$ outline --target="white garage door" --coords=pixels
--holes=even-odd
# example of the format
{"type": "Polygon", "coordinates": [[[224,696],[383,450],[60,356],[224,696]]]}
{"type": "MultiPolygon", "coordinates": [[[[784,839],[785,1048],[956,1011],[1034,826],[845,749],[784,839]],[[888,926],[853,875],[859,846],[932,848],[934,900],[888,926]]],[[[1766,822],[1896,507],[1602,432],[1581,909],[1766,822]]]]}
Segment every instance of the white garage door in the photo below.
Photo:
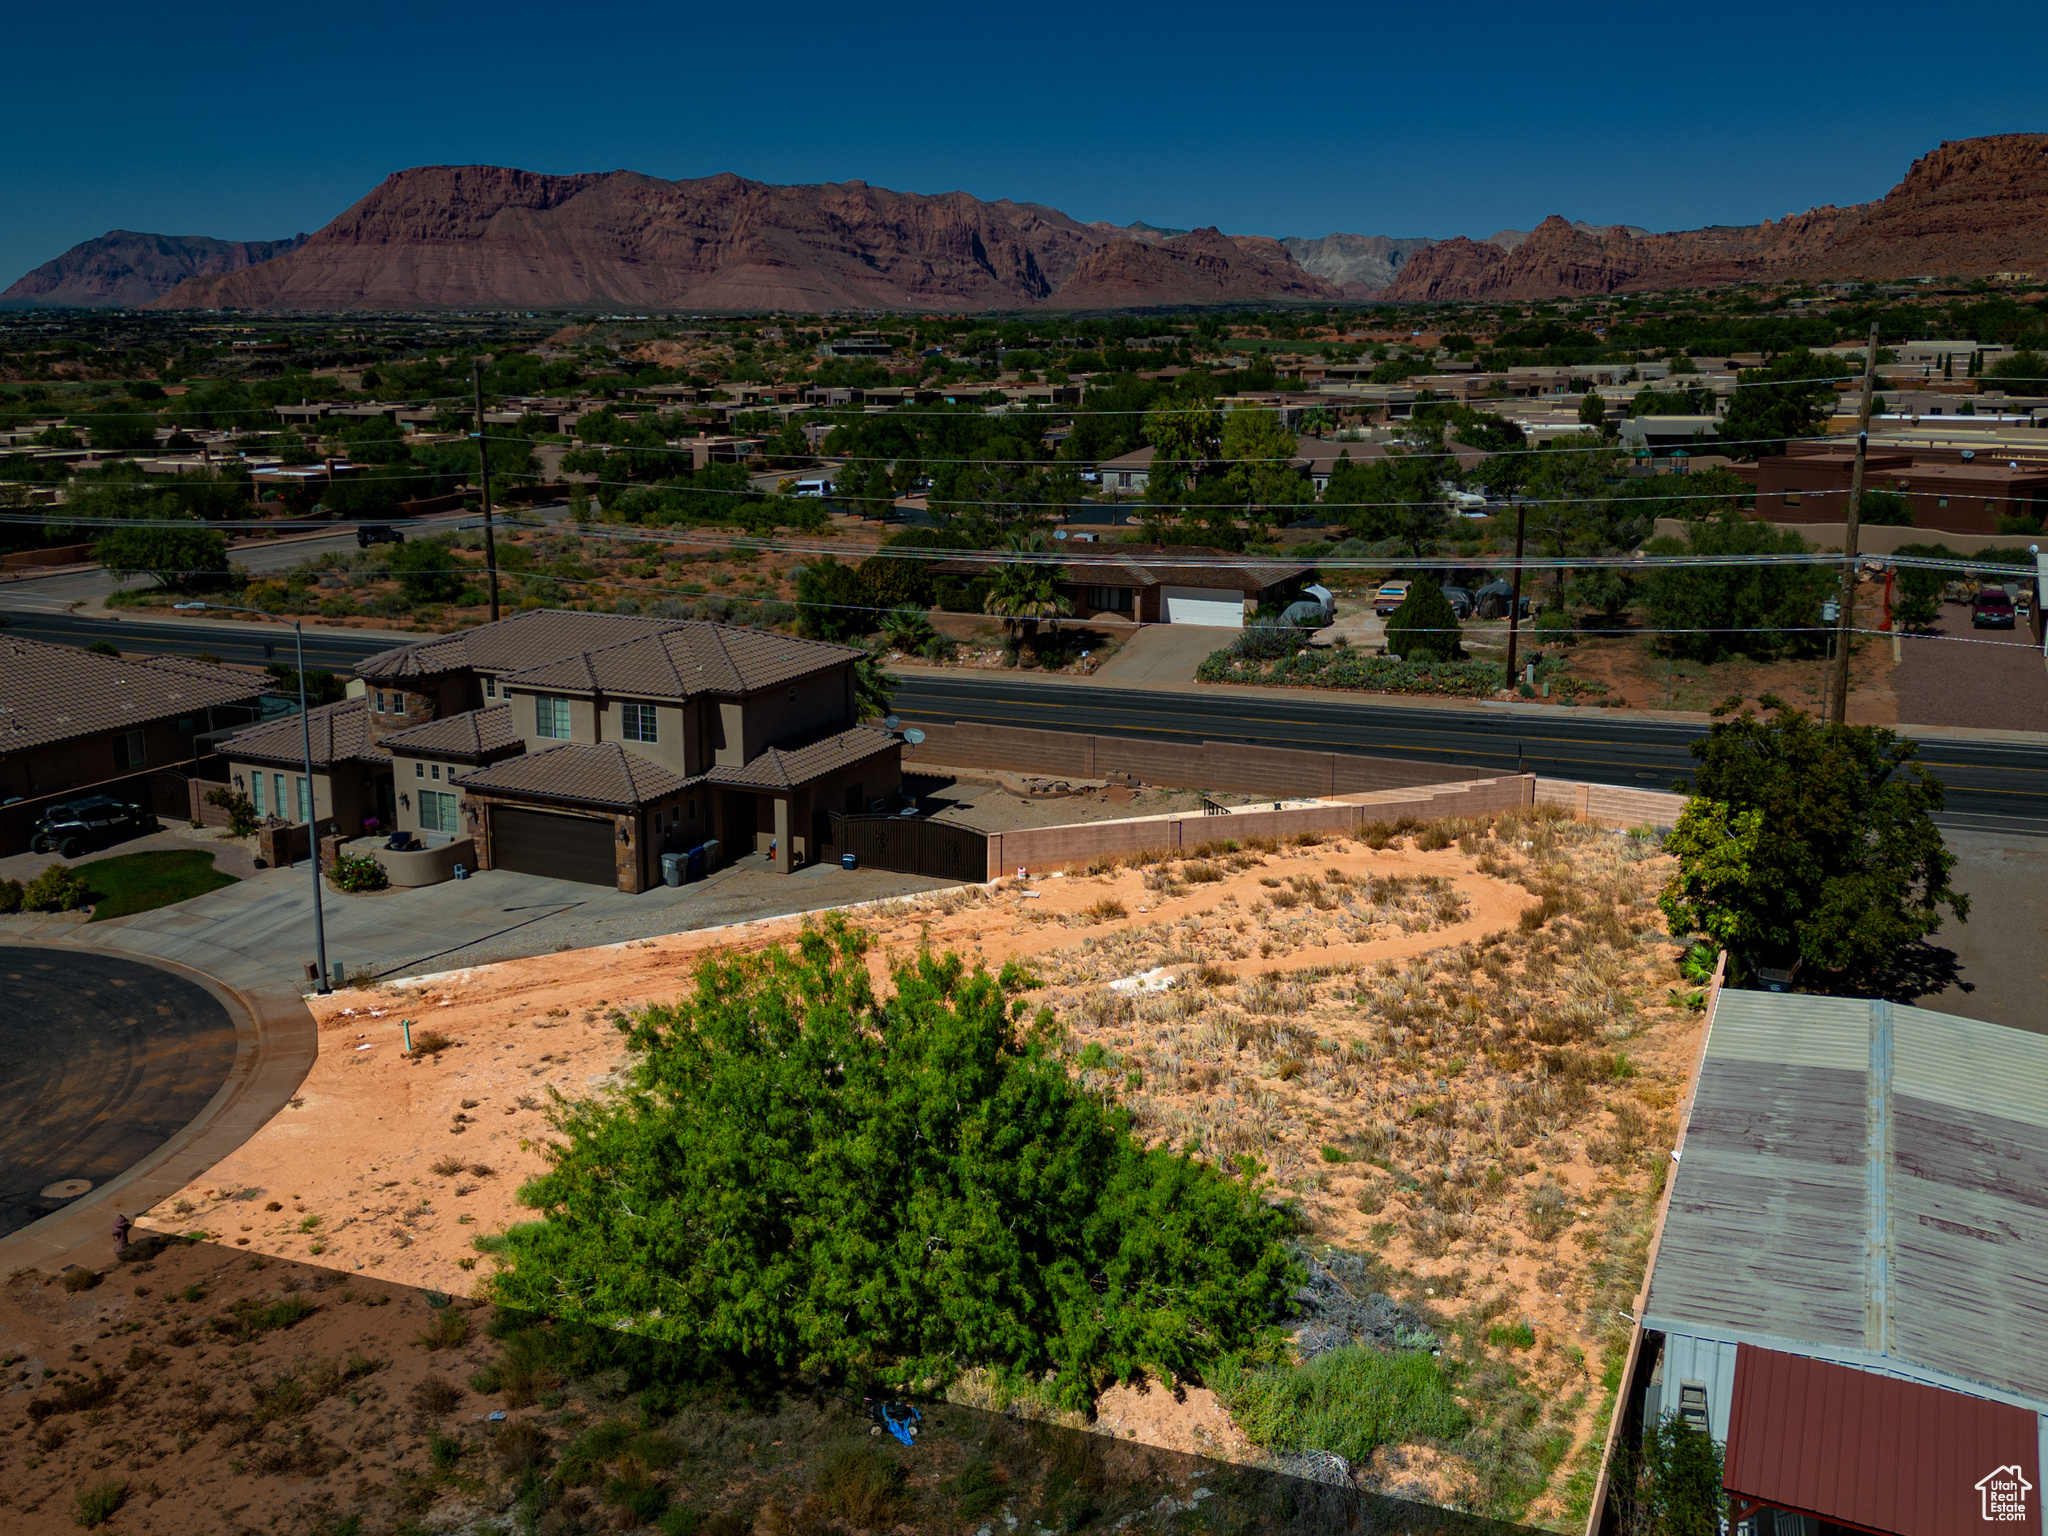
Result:
{"type": "Polygon", "coordinates": [[[1236,591],[1186,587],[1166,586],[1162,588],[1162,617],[1164,622],[1211,627],[1242,629],[1244,621],[1244,606],[1241,594],[1236,591]]]}

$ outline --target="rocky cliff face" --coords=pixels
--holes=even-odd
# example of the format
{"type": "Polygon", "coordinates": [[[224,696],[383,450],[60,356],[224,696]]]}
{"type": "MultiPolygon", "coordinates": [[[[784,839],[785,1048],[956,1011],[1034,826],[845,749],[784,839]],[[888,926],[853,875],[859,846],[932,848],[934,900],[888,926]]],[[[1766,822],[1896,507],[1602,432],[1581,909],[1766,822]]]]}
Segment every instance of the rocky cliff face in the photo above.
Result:
{"type": "Polygon", "coordinates": [[[931,196],[894,193],[863,182],[779,188],[729,175],[673,182],[627,172],[555,177],[493,167],[435,167],[396,173],[280,265],[186,284],[160,301],[162,306],[350,310],[477,306],[542,308],[598,305],[668,309],[1021,308],[1043,301],[1099,243],[1101,236],[1052,209],[1007,201],[988,203],[961,193],[931,196]]]}
{"type": "Polygon", "coordinates": [[[1393,237],[1338,233],[1316,238],[1289,237],[1279,242],[1305,271],[1336,285],[1349,297],[1376,295],[1390,284],[1408,260],[1437,243],[1428,237],[1393,237]]]}
{"type": "Polygon", "coordinates": [[[0,295],[0,304],[9,307],[133,307],[145,305],[194,275],[239,272],[296,249],[307,237],[270,241],[227,241],[201,236],[168,236],[117,230],[77,245],[22,277],[0,295]]]}
{"type": "Polygon", "coordinates": [[[1778,221],[1639,236],[1621,225],[1600,230],[1552,216],[1512,246],[1460,239],[1440,243],[1408,261],[1386,292],[1394,299],[1525,299],[1687,287],[1743,280],[1892,278],[1916,275],[1976,276],[2007,269],[2033,270],[2048,264],[2048,135],[2005,135],[1946,144],[1915,162],[1899,185],[1877,203],[1841,208],[1825,206],[1778,221]]]}
{"type": "Polygon", "coordinates": [[[1212,226],[1160,241],[1115,240],[1088,255],[1049,299],[1050,305],[1068,309],[1105,309],[1169,305],[1195,305],[1283,298],[1332,299],[1342,296],[1333,285],[1301,269],[1279,241],[1266,237],[1225,237],[1212,226]]]}

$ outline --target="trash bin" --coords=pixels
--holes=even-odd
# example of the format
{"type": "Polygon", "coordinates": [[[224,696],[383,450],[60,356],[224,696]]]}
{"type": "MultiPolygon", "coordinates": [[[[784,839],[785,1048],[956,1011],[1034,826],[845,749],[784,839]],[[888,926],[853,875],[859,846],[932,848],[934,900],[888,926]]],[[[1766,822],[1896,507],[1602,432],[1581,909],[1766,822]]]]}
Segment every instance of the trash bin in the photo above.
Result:
{"type": "Polygon", "coordinates": [[[688,861],[688,855],[683,853],[665,853],[660,856],[663,882],[670,887],[680,887],[684,882],[688,861]]]}
{"type": "Polygon", "coordinates": [[[843,870],[855,870],[858,866],[858,855],[853,852],[847,852],[841,855],[840,863],[843,870]]]}
{"type": "Polygon", "coordinates": [[[717,867],[720,848],[720,843],[716,840],[707,840],[698,848],[703,857],[703,870],[706,876],[715,871],[717,867]]]}
{"type": "Polygon", "coordinates": [[[694,882],[703,879],[705,873],[702,846],[690,848],[687,854],[686,880],[694,882]]]}

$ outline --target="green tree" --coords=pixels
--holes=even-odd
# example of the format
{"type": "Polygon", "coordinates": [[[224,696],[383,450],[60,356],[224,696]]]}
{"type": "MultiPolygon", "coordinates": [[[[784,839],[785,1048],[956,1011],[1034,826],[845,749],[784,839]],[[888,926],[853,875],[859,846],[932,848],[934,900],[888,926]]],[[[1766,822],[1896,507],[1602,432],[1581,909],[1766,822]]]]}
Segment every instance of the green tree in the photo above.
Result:
{"type": "Polygon", "coordinates": [[[1252,505],[1254,528],[1274,520],[1268,508],[1301,506],[1314,500],[1313,485],[1292,463],[1298,448],[1298,437],[1286,428],[1277,412],[1254,406],[1237,406],[1224,414],[1221,438],[1221,454],[1228,466],[1227,478],[1235,496],[1252,505]]]}
{"type": "Polygon", "coordinates": [[[106,530],[93,545],[93,558],[119,578],[146,574],[161,587],[191,586],[225,579],[229,573],[226,539],[219,531],[195,523],[154,523],[106,530]]]}
{"type": "Polygon", "coordinates": [[[397,579],[401,595],[409,604],[449,603],[457,598],[466,582],[462,561],[454,552],[452,543],[446,539],[421,538],[391,547],[383,561],[386,570],[397,579]]]}
{"type": "MultiPolygon", "coordinates": [[[[984,603],[984,612],[1001,620],[1006,633],[1028,646],[1034,642],[1041,624],[1056,628],[1059,620],[1072,612],[1071,600],[1057,589],[1066,579],[1065,567],[1040,560],[1006,560],[997,566],[984,603]]],[[[1043,553],[1046,544],[1041,535],[1012,542],[1010,548],[1017,553],[1043,553]]]]}
{"type": "Polygon", "coordinates": [[[1853,981],[1874,980],[1895,963],[1906,946],[1938,930],[1944,908],[1967,921],[1969,901],[1949,883],[1954,861],[1931,817],[1945,806],[1943,783],[1915,762],[1917,744],[1882,727],[1822,725],[1769,694],[1760,701],[1772,716],[1763,720],[1750,710],[1718,719],[1708,736],[1690,748],[1698,762],[1688,804],[1667,844],[1681,864],[1659,900],[1675,937],[1701,931],[1730,949],[1746,965],[1788,966],[1793,960],[1853,981]]]}
{"type": "MultiPolygon", "coordinates": [[[[1661,566],[1649,572],[1644,585],[1649,617],[1673,655],[1708,663],[1735,652],[1761,658],[1814,650],[1823,640],[1813,632],[1820,621],[1820,605],[1835,586],[1834,572],[1816,566],[1752,564],[1661,566]]],[[[1799,534],[1743,517],[1730,506],[1717,516],[1689,522],[1685,538],[1659,537],[1646,546],[1652,555],[1738,556],[1804,552],[1810,547],[1799,534]]]]}
{"type": "Polygon", "coordinates": [[[864,720],[884,718],[890,713],[898,679],[884,669],[883,658],[886,647],[886,641],[881,647],[872,649],[855,661],[854,671],[858,718],[864,720]]]}
{"type": "Polygon", "coordinates": [[[1104,1385],[1140,1370],[1177,1382],[1231,1352],[1265,1345],[1301,1273],[1284,1246],[1286,1215],[1265,1205],[1260,1184],[1136,1140],[1122,1111],[1074,1081],[1050,1046],[1050,1019],[1027,1031],[1012,997],[1029,983],[1018,971],[969,973],[958,956],[927,953],[894,969],[892,996],[873,995],[860,932],[833,917],[786,948],[704,962],[686,999],[648,1008],[624,1028],[634,1062],[619,1093],[557,1107],[558,1150],[520,1196],[541,1218],[506,1233],[506,1268],[490,1282],[497,1303],[661,1341],[686,1374],[771,1380],[797,1373],[882,1387],[946,1381],[971,1368],[1052,1382],[1062,1402],[1084,1407],[1104,1385]]]}
{"type": "Polygon", "coordinates": [[[2048,386],[2048,358],[2033,350],[2020,350],[1991,364],[1985,373],[1984,377],[2032,387],[2021,389],[2020,393],[2038,393],[2048,386]]]}
{"type": "Polygon", "coordinates": [[[1756,458],[1783,453],[1787,439],[1820,436],[1835,408],[1837,396],[1830,380],[1851,376],[1853,366],[1844,359],[1799,348],[1782,355],[1763,368],[1741,370],[1737,389],[1719,424],[1719,439],[1726,451],[1737,458],[1756,458]]]}
{"type": "Polygon", "coordinates": [[[1588,391],[1581,403],[1578,414],[1580,422],[1604,433],[1607,425],[1606,401],[1595,391],[1588,391]]]}
{"type": "Polygon", "coordinates": [[[1618,1443],[1609,1478],[1609,1497],[1617,1519],[1618,1536],[1719,1536],[1725,1511],[1723,1448],[1708,1433],[1695,1429],[1675,1412],[1643,1427],[1639,1444],[1618,1443]]]}
{"type": "Polygon", "coordinates": [[[1181,398],[1153,406],[1144,416],[1144,437],[1156,449],[1147,487],[1170,496],[1190,488],[1221,451],[1222,415],[1206,400],[1181,398]]]}
{"type": "Polygon", "coordinates": [[[1408,593],[1397,609],[1386,620],[1386,640],[1388,651],[1407,660],[1429,659],[1454,660],[1461,656],[1461,629],[1454,610],[1434,578],[1420,577],[1411,582],[1408,593]]]}
{"type": "Polygon", "coordinates": [[[874,616],[869,610],[868,593],[857,568],[840,564],[834,557],[826,556],[798,571],[795,593],[799,634],[815,639],[840,642],[867,635],[874,627],[874,616]]]}
{"type": "MultiPolygon", "coordinates": [[[[1892,616],[1895,624],[1905,628],[1922,629],[1932,626],[1939,614],[1944,589],[1951,575],[1945,570],[1900,566],[1896,570],[1892,616]]],[[[1952,560],[1960,557],[1943,543],[1901,545],[1895,553],[1902,556],[1952,560]]]]}

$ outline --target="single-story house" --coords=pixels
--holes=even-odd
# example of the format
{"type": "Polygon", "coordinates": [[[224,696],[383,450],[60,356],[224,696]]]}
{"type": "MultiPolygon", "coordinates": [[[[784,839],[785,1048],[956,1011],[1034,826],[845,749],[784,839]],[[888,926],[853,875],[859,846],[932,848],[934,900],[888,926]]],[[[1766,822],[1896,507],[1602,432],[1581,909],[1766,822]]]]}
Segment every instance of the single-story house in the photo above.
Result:
{"type": "MultiPolygon", "coordinates": [[[[1058,589],[1070,600],[1076,620],[1190,624],[1219,628],[1242,628],[1248,616],[1263,607],[1286,608],[1315,568],[1309,564],[1244,557],[1213,548],[1151,545],[1070,545],[1061,558],[1066,574],[1058,589]]],[[[964,556],[935,563],[934,575],[970,579],[988,574],[1000,563],[984,556],[964,556]]]]}
{"type": "Polygon", "coordinates": [[[270,680],[262,675],[178,657],[110,657],[74,647],[0,635],[0,803],[56,794],[151,769],[190,764],[207,732],[257,720],[270,680]]]}

